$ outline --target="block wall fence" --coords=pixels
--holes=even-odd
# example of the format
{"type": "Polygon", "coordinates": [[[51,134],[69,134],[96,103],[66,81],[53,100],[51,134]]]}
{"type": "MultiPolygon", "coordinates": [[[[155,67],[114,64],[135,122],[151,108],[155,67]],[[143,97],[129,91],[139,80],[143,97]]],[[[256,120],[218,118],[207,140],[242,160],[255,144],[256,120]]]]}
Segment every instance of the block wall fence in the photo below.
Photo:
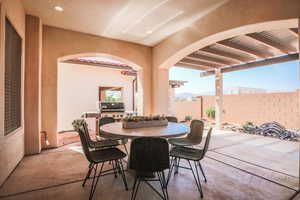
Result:
{"type": "MultiPolygon", "coordinates": [[[[254,94],[223,95],[223,122],[238,124],[242,124],[248,121],[254,122],[255,124],[259,125],[266,122],[275,121],[279,122],[287,128],[300,128],[300,117],[299,100],[300,90],[298,89],[297,91],[291,92],[270,93],[254,94]]],[[[192,101],[176,102],[175,111],[177,117],[182,120],[188,115],[193,117],[194,119],[199,118],[207,118],[205,111],[209,108],[215,106],[215,96],[202,96],[196,101],[192,101]]]]}

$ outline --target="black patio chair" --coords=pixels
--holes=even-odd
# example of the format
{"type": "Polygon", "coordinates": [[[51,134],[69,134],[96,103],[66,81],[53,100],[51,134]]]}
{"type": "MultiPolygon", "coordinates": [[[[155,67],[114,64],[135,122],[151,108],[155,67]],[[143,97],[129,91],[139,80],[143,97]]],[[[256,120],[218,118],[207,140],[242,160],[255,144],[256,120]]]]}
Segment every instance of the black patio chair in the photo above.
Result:
{"type": "Polygon", "coordinates": [[[168,175],[167,183],[168,183],[173,169],[174,167],[187,169],[191,170],[193,175],[199,192],[200,192],[201,198],[203,198],[203,193],[199,176],[198,170],[198,166],[204,178],[205,182],[207,182],[207,180],[202,166],[200,162],[205,156],[205,155],[208,150],[210,140],[211,136],[212,128],[210,128],[207,135],[204,147],[203,149],[197,149],[189,147],[184,147],[176,146],[171,149],[170,153],[171,159],[172,157],[171,164],[171,168],[168,175]],[[183,159],[187,161],[189,165],[189,168],[187,167],[177,165],[176,160],[177,159],[183,159]],[[195,171],[193,169],[192,165],[190,161],[194,161],[194,165],[195,171]]]}
{"type": "MultiPolygon", "coordinates": [[[[191,131],[190,132],[186,137],[178,138],[172,138],[167,141],[173,146],[192,146],[200,144],[202,141],[204,126],[204,122],[200,120],[192,120],[190,127],[191,131]]],[[[177,165],[180,165],[180,159],[176,159],[177,165]]],[[[179,168],[176,168],[175,172],[178,173],[179,168]]]]}
{"type": "MultiPolygon", "coordinates": [[[[104,133],[100,130],[99,132],[99,136],[109,141],[116,142],[119,144],[117,145],[123,145],[124,148],[128,156],[128,151],[126,145],[128,143],[128,139],[126,138],[115,137],[110,135],[108,135],[104,133]]],[[[115,119],[111,117],[102,117],[104,118],[100,118],[99,123],[99,127],[100,127],[106,124],[113,123],[115,122],[115,119]]],[[[100,140],[101,142],[101,139],[100,140]]]]}
{"type": "Polygon", "coordinates": [[[118,171],[121,174],[124,184],[126,190],[128,190],[128,188],[123,166],[122,161],[122,159],[126,157],[126,154],[120,150],[116,148],[104,148],[96,150],[90,150],[89,145],[89,140],[87,136],[86,129],[83,124],[85,124],[85,122],[81,122],[83,123],[79,126],[74,127],[74,128],[79,134],[83,150],[86,158],[90,163],[88,172],[83,182],[82,187],[84,187],[87,180],[88,179],[90,178],[92,171],[94,171],[94,173],[92,177],[92,184],[90,192],[89,199],[90,200],[92,199],[96,189],[100,176],[102,176],[109,173],[110,171],[114,171],[115,176],[115,178],[118,171]],[[113,163],[113,168],[108,170],[102,171],[103,167],[106,162],[110,162],[113,163]],[[97,176],[98,166],[100,163],[101,165],[100,170],[97,176]],[[106,173],[104,174],[101,173],[106,173]]]}
{"type": "Polygon", "coordinates": [[[168,194],[166,180],[164,172],[165,169],[169,169],[170,164],[169,161],[169,148],[168,144],[166,140],[162,138],[147,137],[135,138],[131,143],[131,148],[129,162],[129,168],[134,170],[136,172],[131,199],[131,200],[135,199],[141,182],[144,182],[152,188],[161,198],[165,200],[169,199],[168,194]],[[159,192],[148,182],[152,181],[158,181],[161,187],[163,195],[159,192]]]}
{"type": "Polygon", "coordinates": [[[174,146],[191,146],[200,144],[202,140],[204,127],[204,122],[200,120],[192,120],[190,127],[191,131],[190,132],[186,137],[180,138],[172,138],[168,140],[169,143],[174,146]]]}
{"type": "Polygon", "coordinates": [[[167,122],[171,122],[178,123],[178,119],[176,117],[172,116],[168,116],[165,118],[169,121],[167,122]]]}
{"type": "Polygon", "coordinates": [[[104,148],[114,147],[119,145],[119,142],[114,140],[107,140],[109,139],[99,140],[95,141],[91,139],[87,125],[87,123],[82,123],[82,124],[84,131],[85,135],[86,133],[86,137],[88,141],[89,148],[99,149],[104,148]]]}

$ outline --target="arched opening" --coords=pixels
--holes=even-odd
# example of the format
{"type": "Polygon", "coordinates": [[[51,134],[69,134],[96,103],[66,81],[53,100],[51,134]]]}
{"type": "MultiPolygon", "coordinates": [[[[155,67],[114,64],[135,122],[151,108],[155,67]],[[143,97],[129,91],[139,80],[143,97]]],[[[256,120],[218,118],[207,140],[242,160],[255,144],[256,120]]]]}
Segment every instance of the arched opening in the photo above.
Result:
{"type": "Polygon", "coordinates": [[[217,42],[220,41],[235,37],[235,36],[244,35],[251,33],[266,31],[275,30],[295,28],[298,28],[298,20],[296,17],[295,19],[281,20],[263,22],[261,23],[251,24],[239,27],[234,28],[224,31],[213,34],[194,42],[194,43],[188,45],[178,51],[173,55],[169,57],[159,65],[159,68],[162,68],[167,69],[173,66],[186,56],[204,47],[208,46],[217,42]]]}
{"type": "MultiPolygon", "coordinates": [[[[108,54],[92,53],[85,53],[65,56],[58,59],[57,70],[57,131],[59,144],[66,144],[78,141],[78,137],[74,138],[74,134],[72,134],[72,121],[92,113],[99,113],[99,102],[120,102],[124,104],[124,111],[112,112],[105,113],[105,116],[110,116],[116,119],[120,119],[128,113],[132,113],[143,114],[143,94],[141,78],[142,74],[142,68],[134,63],[122,58],[108,54]]],[[[91,133],[95,133],[97,129],[96,117],[86,118],[91,133]]]]}
{"type": "MultiPolygon", "coordinates": [[[[299,68],[299,42],[298,19],[273,21],[239,27],[226,31],[218,33],[200,40],[184,48],[173,55],[160,65],[160,69],[169,69],[174,66],[195,69],[199,71],[193,71],[198,74],[198,78],[200,78],[200,72],[204,76],[213,75],[217,76],[212,78],[215,83],[215,92],[210,95],[203,95],[205,99],[199,100],[199,104],[192,102],[187,104],[180,102],[184,116],[188,115],[203,116],[201,112],[206,115],[205,108],[195,114],[195,107],[205,104],[206,108],[215,107],[216,114],[220,113],[225,120],[222,122],[235,121],[238,126],[233,127],[238,131],[242,130],[248,114],[249,121],[253,120],[258,130],[268,130],[263,128],[263,124],[275,126],[272,121],[279,122],[283,127],[276,136],[272,131],[273,138],[260,136],[271,136],[271,131],[267,134],[258,131],[255,135],[246,134],[234,135],[227,134],[225,130],[217,131],[225,136],[216,135],[215,140],[217,144],[213,144],[210,151],[215,157],[213,158],[221,161],[229,159],[229,164],[247,171],[246,165],[264,168],[266,172],[262,172],[259,168],[253,173],[266,179],[294,190],[298,190],[299,180],[299,145],[293,134],[297,134],[297,131],[300,127],[299,112],[299,70],[294,70],[299,68]],[[257,83],[258,86],[246,88],[233,88],[247,92],[239,96],[234,90],[231,94],[223,98],[223,73],[237,71],[245,69],[251,70],[256,67],[278,64],[279,63],[285,63],[281,67],[289,67],[293,74],[285,79],[298,79],[293,82],[292,92],[281,91],[279,86],[277,92],[266,92],[259,88],[263,83],[263,81],[257,83]],[[251,40],[266,48],[259,49],[258,45],[248,45],[249,49],[242,46],[251,40]],[[267,175],[275,173],[282,178],[276,178],[267,175]],[[244,43],[240,40],[243,37],[248,37],[248,41],[244,43]],[[237,57],[227,58],[235,52],[238,52],[237,57]],[[245,54],[255,59],[244,59],[245,54]],[[223,61],[228,61],[229,64],[219,64],[223,61]],[[227,54],[221,55],[222,48],[227,54]],[[278,36],[281,40],[272,40],[278,36]],[[286,141],[281,139],[285,138],[292,141],[286,141]],[[186,113],[188,108],[190,108],[190,113],[186,113]],[[293,64],[284,62],[292,61],[293,64]],[[289,39],[293,37],[293,42],[289,39]],[[289,136],[289,131],[293,132],[289,136]],[[240,165],[235,164],[240,161],[240,165]],[[236,45],[237,40],[240,44],[236,45]],[[223,106],[223,102],[227,105],[223,106]]],[[[181,81],[189,81],[189,79],[182,78],[181,81]]],[[[184,77],[183,72],[177,77],[184,77]]],[[[226,76],[224,82],[228,81],[228,77],[226,76]]],[[[271,74],[264,74],[265,78],[271,74]]],[[[262,71],[268,71],[261,67],[262,71]]],[[[277,77],[270,77],[276,80],[277,77]]],[[[247,75],[242,78],[247,79],[247,75]]]]}
{"type": "MultiPolygon", "coordinates": [[[[293,29],[298,27],[298,18],[293,19],[268,21],[259,23],[244,25],[246,26],[235,27],[224,31],[212,30],[208,33],[206,35],[204,29],[203,32],[205,33],[199,33],[199,40],[190,41],[187,39],[188,42],[176,43],[172,40],[168,43],[175,46],[175,48],[163,49],[161,54],[159,50],[159,48],[155,49],[154,60],[154,77],[157,81],[154,84],[153,102],[154,108],[154,113],[167,113],[168,103],[168,97],[161,94],[167,94],[167,87],[169,79],[168,75],[168,71],[171,67],[175,66],[183,59],[197,51],[203,48],[216,43],[220,41],[232,38],[240,35],[244,35],[252,33],[265,31],[285,29],[293,29]],[[170,52],[169,55],[163,51],[165,51],[170,52]],[[174,49],[179,49],[175,52],[174,49]],[[161,55],[162,54],[164,58],[163,59],[161,55]]],[[[193,35],[199,31],[196,26],[194,31],[192,26],[188,30],[193,35]]],[[[182,37],[189,34],[187,33],[178,37],[182,37]]],[[[191,67],[200,70],[202,70],[194,66],[191,67]]],[[[165,47],[167,42],[162,45],[165,47]]]]}

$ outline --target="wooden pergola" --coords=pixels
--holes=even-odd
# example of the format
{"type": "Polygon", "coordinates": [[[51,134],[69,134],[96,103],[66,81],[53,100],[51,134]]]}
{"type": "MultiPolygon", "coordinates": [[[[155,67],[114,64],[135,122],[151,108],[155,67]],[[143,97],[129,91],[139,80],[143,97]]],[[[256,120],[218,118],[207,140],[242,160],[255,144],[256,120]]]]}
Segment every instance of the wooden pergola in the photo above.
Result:
{"type": "Polygon", "coordinates": [[[200,75],[202,77],[213,75],[215,75],[216,79],[216,123],[218,128],[221,128],[223,111],[222,107],[223,97],[223,86],[222,73],[235,71],[252,68],[290,61],[299,59],[298,35],[298,28],[291,28],[289,29],[284,29],[252,33],[238,36],[218,42],[202,48],[180,60],[175,66],[199,70],[201,70],[200,75]]]}
{"type": "Polygon", "coordinates": [[[133,69],[134,68],[124,63],[114,60],[105,58],[97,57],[76,57],[78,58],[67,59],[69,60],[64,60],[63,63],[78,64],[86,65],[95,66],[106,68],[121,70],[121,74],[125,76],[132,76],[136,77],[137,75],[137,71],[133,69]]]}

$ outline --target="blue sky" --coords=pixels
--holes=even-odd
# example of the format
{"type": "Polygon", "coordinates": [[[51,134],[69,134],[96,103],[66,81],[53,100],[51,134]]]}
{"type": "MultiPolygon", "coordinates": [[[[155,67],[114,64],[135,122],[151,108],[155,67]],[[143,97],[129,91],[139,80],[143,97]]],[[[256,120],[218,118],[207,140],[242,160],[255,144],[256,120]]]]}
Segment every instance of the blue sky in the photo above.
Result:
{"type": "MultiPolygon", "coordinates": [[[[292,61],[283,63],[243,70],[238,71],[234,72],[224,73],[223,78],[225,91],[229,89],[237,86],[244,87],[261,88],[266,89],[269,91],[292,91],[299,88],[300,83],[299,78],[299,61],[292,61]]],[[[170,70],[169,79],[172,80],[183,80],[189,82],[185,84],[186,85],[176,89],[176,93],[184,93],[182,92],[197,93],[195,94],[201,93],[214,92],[214,76],[200,77],[200,70],[195,70],[176,67],[172,67],[170,70]]]]}

